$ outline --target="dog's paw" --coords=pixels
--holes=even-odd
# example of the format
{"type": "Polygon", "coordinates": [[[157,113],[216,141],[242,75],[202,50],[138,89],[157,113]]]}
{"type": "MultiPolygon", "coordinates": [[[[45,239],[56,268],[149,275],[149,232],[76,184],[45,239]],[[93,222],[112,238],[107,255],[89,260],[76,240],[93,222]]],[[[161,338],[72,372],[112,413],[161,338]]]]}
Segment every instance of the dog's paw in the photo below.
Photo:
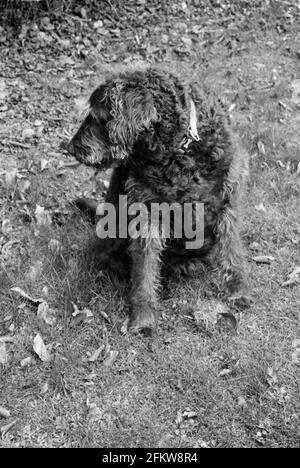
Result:
{"type": "Polygon", "coordinates": [[[128,328],[131,332],[136,333],[140,332],[147,336],[151,336],[155,328],[156,324],[156,316],[154,308],[147,303],[139,306],[136,304],[133,309],[129,321],[128,328]]]}
{"type": "Polygon", "coordinates": [[[179,281],[181,277],[184,277],[189,278],[195,276],[199,263],[197,260],[193,259],[180,259],[180,261],[174,261],[170,260],[166,266],[165,269],[166,276],[169,276],[179,281]]]}

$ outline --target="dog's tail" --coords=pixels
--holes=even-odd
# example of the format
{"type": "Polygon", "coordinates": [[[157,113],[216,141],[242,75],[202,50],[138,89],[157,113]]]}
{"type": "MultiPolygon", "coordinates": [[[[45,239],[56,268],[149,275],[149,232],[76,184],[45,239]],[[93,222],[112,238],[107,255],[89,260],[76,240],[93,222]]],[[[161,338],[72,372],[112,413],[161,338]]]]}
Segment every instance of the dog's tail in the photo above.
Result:
{"type": "Polygon", "coordinates": [[[94,225],[96,222],[96,213],[99,202],[96,201],[92,199],[84,198],[78,198],[73,201],[71,204],[77,208],[87,216],[91,221],[94,225]]]}

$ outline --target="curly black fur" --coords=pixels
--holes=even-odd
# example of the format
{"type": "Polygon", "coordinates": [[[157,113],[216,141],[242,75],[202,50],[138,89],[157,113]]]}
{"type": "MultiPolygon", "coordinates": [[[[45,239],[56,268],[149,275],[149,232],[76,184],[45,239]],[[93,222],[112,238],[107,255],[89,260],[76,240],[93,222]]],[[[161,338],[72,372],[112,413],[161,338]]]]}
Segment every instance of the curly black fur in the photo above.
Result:
{"type": "Polygon", "coordinates": [[[203,202],[205,207],[205,238],[203,248],[196,250],[185,250],[185,239],[164,238],[159,226],[154,226],[160,233],[148,232],[147,241],[141,239],[122,241],[121,246],[127,249],[131,257],[132,281],[131,302],[132,306],[131,325],[133,329],[153,328],[155,323],[155,307],[159,285],[162,254],[166,249],[181,258],[205,256],[218,268],[221,283],[232,293],[238,295],[245,289],[243,252],[239,235],[240,205],[242,193],[248,174],[248,155],[241,147],[236,135],[230,129],[229,120],[226,110],[220,101],[210,90],[204,89],[197,83],[186,84],[173,75],[154,68],[145,70],[118,74],[97,88],[90,97],[90,112],[69,145],[69,152],[85,164],[100,168],[115,167],[106,200],[117,204],[118,194],[127,194],[129,203],[142,202],[149,207],[152,202],[183,203],[203,202]],[[193,140],[187,145],[182,144],[189,131],[192,102],[196,108],[199,141],[193,140]]]}

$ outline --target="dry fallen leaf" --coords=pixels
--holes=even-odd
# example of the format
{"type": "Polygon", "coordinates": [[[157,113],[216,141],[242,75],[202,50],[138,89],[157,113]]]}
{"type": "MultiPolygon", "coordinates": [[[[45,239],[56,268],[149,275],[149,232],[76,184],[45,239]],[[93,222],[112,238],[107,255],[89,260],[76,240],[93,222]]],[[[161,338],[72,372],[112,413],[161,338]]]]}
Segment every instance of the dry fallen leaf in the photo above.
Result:
{"type": "Polygon", "coordinates": [[[276,385],[278,383],[278,379],[277,375],[274,370],[273,368],[269,367],[267,370],[267,381],[270,386],[276,385]]]}
{"type": "Polygon", "coordinates": [[[249,249],[253,251],[259,251],[260,249],[260,244],[257,242],[253,242],[249,245],[249,249]]]}
{"type": "Polygon", "coordinates": [[[8,357],[7,355],[5,342],[0,342],[0,365],[6,365],[8,361],[8,357]]]}
{"type": "Polygon", "coordinates": [[[112,350],[108,352],[104,360],[103,359],[103,364],[105,367],[109,367],[112,366],[116,359],[119,353],[118,351],[114,351],[112,350]]]}
{"type": "Polygon", "coordinates": [[[291,357],[292,361],[293,364],[300,365],[300,350],[298,349],[297,349],[291,353],[291,357]]]}
{"type": "Polygon", "coordinates": [[[96,29],[103,27],[103,22],[102,20],[98,20],[93,23],[93,28],[96,29]]]}
{"type": "Polygon", "coordinates": [[[43,262],[39,260],[32,265],[31,266],[28,273],[28,278],[33,282],[39,279],[41,276],[42,271],[43,267],[43,262]]]}
{"type": "Polygon", "coordinates": [[[57,166],[57,170],[60,171],[61,169],[68,168],[74,168],[79,166],[80,164],[80,162],[76,161],[67,162],[59,161],[58,165],[57,166]]]}
{"type": "Polygon", "coordinates": [[[43,302],[44,302],[44,300],[43,298],[39,298],[35,299],[30,296],[21,289],[22,288],[17,287],[13,287],[12,289],[11,287],[11,291],[15,292],[19,295],[24,299],[34,304],[35,305],[37,305],[43,302]]]}
{"type": "Polygon", "coordinates": [[[7,171],[5,174],[5,185],[7,189],[9,191],[14,189],[17,181],[17,176],[18,172],[17,169],[15,169],[11,171],[7,171]]]}
{"type": "Polygon", "coordinates": [[[25,179],[24,179],[20,181],[19,182],[19,188],[20,192],[24,195],[27,190],[29,190],[30,186],[31,186],[31,182],[29,180],[25,179]]]}
{"type": "Polygon", "coordinates": [[[51,239],[48,244],[48,247],[51,252],[55,254],[57,254],[59,253],[61,249],[61,245],[59,241],[60,240],[52,239],[51,239]]]}
{"type": "Polygon", "coordinates": [[[8,336],[1,336],[0,339],[0,343],[5,343],[7,342],[14,343],[15,339],[14,337],[8,336]]]}
{"type": "Polygon", "coordinates": [[[47,350],[42,338],[39,334],[37,334],[33,342],[33,348],[35,352],[43,362],[48,362],[50,358],[47,350]]]}
{"type": "Polygon", "coordinates": [[[7,236],[12,233],[13,230],[12,227],[11,223],[9,219],[5,219],[2,221],[2,225],[1,230],[3,235],[6,236],[7,236]]]}
{"type": "Polygon", "coordinates": [[[294,278],[291,278],[286,281],[282,284],[282,287],[294,286],[300,283],[300,278],[296,277],[292,277],[294,278]]]}
{"type": "Polygon", "coordinates": [[[288,279],[282,284],[282,287],[293,286],[297,284],[300,284],[300,267],[298,266],[288,275],[288,279]]]}
{"type": "Polygon", "coordinates": [[[300,79],[295,79],[291,84],[291,85],[293,89],[292,99],[291,99],[294,104],[299,105],[300,103],[300,79]]]}
{"type": "Polygon", "coordinates": [[[0,81],[0,101],[4,101],[7,96],[8,98],[9,92],[7,88],[6,84],[3,78],[1,78],[0,81]]]}
{"type": "Polygon", "coordinates": [[[202,300],[197,302],[197,309],[193,313],[196,323],[209,332],[213,331],[217,328],[224,331],[226,327],[227,332],[229,328],[236,330],[238,325],[234,316],[226,305],[218,301],[210,299],[205,301],[202,300]]]}
{"type": "Polygon", "coordinates": [[[300,339],[294,339],[292,343],[292,347],[294,350],[291,355],[292,361],[293,364],[300,365],[300,339]]]}
{"type": "Polygon", "coordinates": [[[55,312],[54,310],[50,308],[47,302],[41,302],[43,303],[39,304],[37,312],[37,317],[42,320],[48,325],[52,326],[54,325],[56,321],[55,312]]]}
{"type": "Polygon", "coordinates": [[[50,213],[43,207],[39,205],[36,205],[35,215],[36,221],[38,226],[50,226],[52,223],[52,221],[50,213]]]}
{"type": "Polygon", "coordinates": [[[35,132],[36,133],[35,129],[28,127],[24,129],[23,128],[22,135],[22,139],[24,140],[32,138],[32,137],[35,136],[35,132]]]}
{"type": "Polygon", "coordinates": [[[41,172],[42,172],[47,169],[49,168],[49,161],[44,159],[43,158],[40,162],[40,164],[41,172]]]}
{"type": "Polygon", "coordinates": [[[284,163],[280,160],[277,160],[277,165],[278,163],[279,167],[284,168],[286,167],[284,163]]]}
{"type": "Polygon", "coordinates": [[[10,417],[10,413],[9,410],[8,410],[5,408],[1,406],[0,407],[0,417],[5,418],[6,418],[6,419],[10,417]]]}
{"type": "Polygon", "coordinates": [[[182,423],[183,419],[182,411],[178,411],[177,414],[175,421],[175,424],[178,426],[182,423]]]}
{"type": "Polygon", "coordinates": [[[260,212],[265,213],[266,213],[266,209],[263,203],[258,204],[260,205],[255,205],[255,209],[260,212]]]}
{"type": "Polygon", "coordinates": [[[265,444],[266,431],[258,431],[254,437],[254,438],[260,445],[264,446],[265,444]]]}
{"type": "Polygon", "coordinates": [[[218,330],[224,332],[230,333],[232,332],[236,332],[238,327],[238,323],[233,313],[229,312],[224,312],[219,315],[217,325],[218,330]]]}
{"type": "Polygon", "coordinates": [[[198,414],[197,412],[193,411],[191,411],[188,407],[183,413],[183,417],[188,419],[192,418],[196,418],[198,414]]]}
{"type": "Polygon", "coordinates": [[[247,407],[247,403],[244,397],[240,396],[238,398],[238,403],[237,401],[238,406],[242,408],[246,408],[247,407]]]}
{"type": "Polygon", "coordinates": [[[209,444],[206,442],[200,439],[199,439],[195,445],[194,444],[193,448],[199,448],[206,449],[211,448],[209,444]]]}
{"type": "Polygon", "coordinates": [[[293,348],[298,349],[300,350],[300,339],[296,338],[298,339],[293,340],[292,345],[293,348]]]}
{"type": "Polygon", "coordinates": [[[103,318],[109,322],[110,322],[110,320],[108,316],[105,311],[100,310],[99,312],[101,316],[102,315],[103,318]]]}
{"type": "Polygon", "coordinates": [[[261,264],[271,264],[275,259],[274,257],[270,256],[255,256],[257,257],[253,257],[253,259],[256,263],[261,264]]]}
{"type": "Polygon", "coordinates": [[[49,388],[49,386],[47,382],[46,382],[41,386],[40,393],[42,395],[48,392],[49,388]]]}
{"type": "Polygon", "coordinates": [[[128,316],[124,321],[121,327],[120,331],[122,335],[126,335],[128,332],[128,328],[129,322],[130,320],[128,316]]]}
{"type": "Polygon", "coordinates": [[[95,422],[101,419],[102,417],[102,412],[98,406],[94,403],[89,404],[89,409],[87,417],[89,422],[95,422]]]}
{"type": "Polygon", "coordinates": [[[1,426],[0,431],[2,436],[6,434],[17,422],[17,420],[15,420],[11,422],[4,426],[1,426]]]}
{"type": "Polygon", "coordinates": [[[202,326],[205,330],[214,329],[217,323],[219,314],[227,310],[226,306],[219,302],[211,300],[207,301],[197,301],[196,309],[193,313],[197,324],[202,326]]]}
{"type": "Polygon", "coordinates": [[[90,309],[86,308],[82,309],[84,310],[80,310],[76,304],[72,302],[72,304],[74,311],[72,314],[72,315],[74,318],[74,324],[76,325],[82,322],[89,322],[93,319],[94,315],[92,311],[90,309]]]}
{"type": "Polygon", "coordinates": [[[22,368],[27,367],[29,367],[30,366],[32,361],[31,362],[31,358],[30,356],[26,358],[25,358],[20,361],[20,364],[22,368]]]}
{"type": "Polygon", "coordinates": [[[229,375],[232,374],[233,370],[234,369],[223,369],[219,374],[218,373],[219,377],[224,377],[229,375]]]}
{"type": "Polygon", "coordinates": [[[94,352],[88,359],[89,362],[95,362],[100,356],[104,350],[105,349],[105,345],[100,346],[98,349],[97,348],[94,352]]]}
{"type": "Polygon", "coordinates": [[[265,148],[264,144],[260,141],[258,141],[257,146],[260,153],[264,155],[266,154],[265,148]]]}

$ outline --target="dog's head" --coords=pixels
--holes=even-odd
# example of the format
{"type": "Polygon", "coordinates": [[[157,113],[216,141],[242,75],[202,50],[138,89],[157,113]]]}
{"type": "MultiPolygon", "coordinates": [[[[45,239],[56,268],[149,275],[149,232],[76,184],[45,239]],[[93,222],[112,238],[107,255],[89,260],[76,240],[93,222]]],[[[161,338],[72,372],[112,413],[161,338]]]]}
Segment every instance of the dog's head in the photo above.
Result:
{"type": "Polygon", "coordinates": [[[154,103],[153,96],[146,82],[147,78],[145,72],[137,72],[130,74],[120,75],[114,79],[109,80],[94,91],[89,100],[89,111],[81,126],[68,145],[67,150],[82,163],[96,167],[107,167],[115,161],[119,161],[126,158],[130,155],[134,144],[144,132],[153,132],[153,127],[159,120],[159,115],[154,103]]]}

